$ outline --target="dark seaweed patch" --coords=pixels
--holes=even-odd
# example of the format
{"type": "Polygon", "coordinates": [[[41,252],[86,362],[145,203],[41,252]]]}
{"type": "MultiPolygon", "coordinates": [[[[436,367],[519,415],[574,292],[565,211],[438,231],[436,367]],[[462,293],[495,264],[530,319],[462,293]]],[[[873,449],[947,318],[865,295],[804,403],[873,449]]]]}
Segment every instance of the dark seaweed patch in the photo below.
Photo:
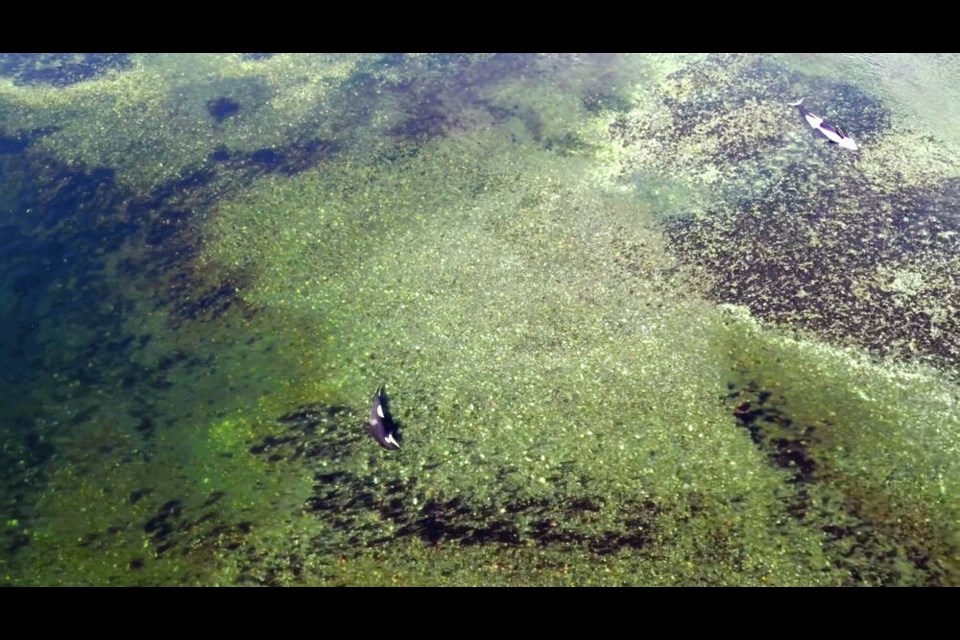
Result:
{"type": "Polygon", "coordinates": [[[825,183],[809,166],[792,165],[779,185],[756,198],[743,201],[732,211],[715,211],[695,219],[678,218],[667,224],[668,238],[681,259],[703,266],[711,275],[707,294],[718,301],[746,305],[756,316],[807,328],[838,342],[853,341],[877,353],[910,357],[925,356],[933,361],[960,363],[960,315],[943,313],[935,323],[926,309],[960,307],[960,279],[948,265],[959,250],[960,219],[950,213],[960,209],[960,180],[952,179],[925,186],[905,186],[889,193],[880,192],[860,175],[849,175],[825,183]],[[898,294],[876,276],[881,269],[895,270],[899,265],[925,270],[924,279],[947,283],[910,294],[898,294]],[[837,202],[840,195],[856,206],[837,202]]]}
{"type": "Polygon", "coordinates": [[[399,138],[411,139],[421,144],[432,138],[443,136],[449,118],[438,108],[422,108],[419,112],[408,117],[401,122],[393,126],[389,131],[390,135],[399,138]]]}
{"type": "Polygon", "coordinates": [[[237,300],[236,293],[238,289],[237,283],[231,280],[211,284],[208,290],[192,292],[195,297],[191,300],[184,300],[177,306],[176,311],[179,316],[192,320],[214,320],[222,316],[237,300]]]}
{"type": "Polygon", "coordinates": [[[583,96],[581,100],[584,107],[590,113],[596,114],[606,111],[628,112],[632,107],[632,103],[629,99],[618,94],[597,89],[589,89],[583,96]]]}
{"type": "Polygon", "coordinates": [[[162,505],[157,511],[158,517],[164,518],[179,517],[182,511],[183,503],[179,500],[170,500],[162,505]]]}
{"type": "Polygon", "coordinates": [[[278,418],[278,423],[298,427],[308,426],[312,424],[317,424],[326,419],[333,418],[338,414],[349,410],[349,408],[342,406],[330,406],[319,404],[313,404],[304,406],[278,418]]]}
{"type": "Polygon", "coordinates": [[[351,418],[352,413],[347,407],[310,404],[294,410],[278,418],[278,424],[287,427],[287,435],[267,435],[249,449],[253,455],[268,455],[268,461],[278,461],[284,458],[291,462],[301,457],[339,460],[349,455],[351,449],[363,436],[363,432],[356,420],[351,418]]]}
{"type": "Polygon", "coordinates": [[[28,145],[30,141],[27,137],[22,135],[14,136],[8,136],[0,134],[0,154],[14,154],[22,152],[28,145]]]}
{"type": "Polygon", "coordinates": [[[221,96],[215,99],[212,99],[207,102],[207,109],[213,119],[218,123],[222,123],[226,118],[236,115],[240,110],[240,103],[233,99],[225,96],[221,96]]]}
{"type": "Polygon", "coordinates": [[[313,139],[290,145],[286,149],[285,161],[280,170],[284,175],[294,175],[310,168],[323,161],[331,158],[341,150],[341,145],[335,141],[320,139],[313,139]]]}
{"type": "MultiPolygon", "coordinates": [[[[741,56],[712,56],[671,76],[673,87],[662,98],[673,126],[654,130],[624,122],[610,133],[628,146],[635,139],[660,136],[666,145],[672,136],[710,137],[711,161],[736,184],[741,176],[752,176],[750,188],[733,187],[723,205],[694,218],[678,217],[666,223],[670,241],[679,259],[705,267],[707,293],[716,300],[748,306],[755,315],[803,327],[837,342],[853,341],[876,352],[953,363],[960,361],[960,317],[943,312],[960,304],[955,270],[949,260],[958,250],[956,211],[960,205],[960,180],[950,178],[928,184],[904,185],[897,175],[889,175],[887,187],[859,171],[855,156],[838,155],[824,144],[811,145],[809,159],[774,170],[742,163],[760,152],[785,145],[776,132],[753,131],[750,138],[729,134],[738,109],[752,101],[758,103],[772,96],[800,90],[817,113],[838,123],[856,123],[856,139],[866,145],[890,129],[890,112],[878,101],[846,83],[812,79],[784,70],[771,61],[741,56]],[[924,279],[942,284],[901,296],[877,278],[877,272],[923,264],[924,279]],[[935,320],[928,311],[932,308],[940,311],[935,320]]],[[[662,160],[664,171],[673,170],[669,153],[662,160]]]]}
{"type": "Polygon", "coordinates": [[[492,108],[482,89],[487,86],[502,82],[504,78],[528,66],[533,60],[527,56],[501,54],[482,59],[466,55],[442,54],[414,60],[399,57],[383,58],[355,73],[352,82],[355,89],[369,95],[376,102],[379,90],[395,99],[404,116],[386,132],[400,143],[413,143],[420,145],[434,138],[441,137],[463,127],[461,114],[468,109],[480,109],[489,112],[495,119],[502,113],[497,106],[492,108]],[[397,65],[405,67],[423,66],[424,72],[418,73],[412,69],[409,77],[416,79],[384,81],[379,80],[379,67],[397,65]]]}
{"type": "Polygon", "coordinates": [[[131,504],[135,504],[141,500],[141,499],[150,495],[153,493],[153,488],[144,488],[136,489],[129,494],[128,500],[131,504]]]}
{"type": "Polygon", "coordinates": [[[60,53],[51,54],[7,53],[0,57],[0,76],[11,78],[16,85],[43,84],[62,88],[77,83],[101,77],[113,71],[121,71],[132,67],[132,61],[128,53],[84,53],[80,54],[60,53]]]}
{"type": "Polygon", "coordinates": [[[201,507],[208,507],[213,505],[219,502],[224,496],[226,492],[220,491],[213,491],[208,497],[202,504],[201,507]]]}
{"type": "MultiPolygon", "coordinates": [[[[150,415],[150,409],[145,406],[133,407],[129,412],[132,417],[136,419],[135,430],[147,439],[151,438],[156,428],[156,424],[154,420],[150,415]]],[[[142,382],[138,377],[137,382],[142,382]]]]}
{"type": "Polygon", "coordinates": [[[324,139],[310,139],[303,141],[291,143],[282,149],[266,148],[254,151],[247,154],[231,154],[226,148],[216,151],[218,161],[248,166],[261,173],[279,173],[285,175],[295,175],[312,167],[323,161],[331,158],[341,150],[341,145],[335,141],[324,139]]]}
{"type": "MultiPolygon", "coordinates": [[[[598,554],[609,554],[625,548],[640,550],[651,543],[659,509],[650,501],[631,503],[622,509],[623,521],[597,532],[578,525],[590,523],[607,508],[605,499],[596,495],[573,495],[552,500],[520,497],[499,506],[475,503],[467,496],[426,499],[418,487],[417,478],[395,479],[382,485],[371,484],[370,479],[344,470],[315,473],[313,493],[304,505],[306,510],[331,523],[342,536],[340,548],[334,540],[314,541],[322,550],[348,554],[350,547],[381,546],[403,537],[417,537],[431,544],[493,544],[513,546],[528,543],[582,547],[598,554]],[[393,523],[393,533],[388,535],[372,524],[369,515],[376,512],[380,521],[393,523]]],[[[362,423],[346,408],[312,404],[294,410],[280,417],[277,422],[288,429],[283,437],[266,436],[250,450],[255,455],[268,455],[268,459],[295,461],[304,450],[309,458],[314,450],[328,462],[334,462],[349,454],[363,438],[362,423]]],[[[562,487],[571,480],[562,475],[550,480],[562,487]]]]}
{"type": "Polygon", "coordinates": [[[269,168],[273,169],[277,169],[284,159],[284,155],[276,150],[270,148],[266,148],[252,152],[249,156],[249,160],[255,164],[264,165],[269,168]]]}
{"type": "MultiPolygon", "coordinates": [[[[819,105],[813,111],[831,121],[856,127],[856,140],[868,143],[890,128],[889,111],[877,100],[845,82],[808,77],[785,68],[770,60],[750,55],[712,55],[697,64],[689,65],[669,76],[668,85],[659,98],[669,119],[669,126],[632,123],[627,115],[618,119],[610,127],[611,136],[627,146],[637,141],[658,140],[664,149],[674,148],[680,140],[689,139],[696,143],[708,139],[712,142],[698,153],[697,159],[710,162],[735,176],[743,163],[780,149],[787,143],[778,126],[756,127],[752,121],[739,121],[739,114],[745,109],[772,101],[785,102],[785,96],[793,97],[796,91],[805,96],[807,105],[819,105]]],[[[666,171],[670,171],[671,154],[667,153],[657,159],[666,171]]],[[[808,126],[799,118],[796,126],[808,126]]],[[[823,151],[830,151],[820,138],[823,151]]]]}
{"type": "Polygon", "coordinates": [[[38,434],[31,431],[27,431],[23,433],[23,442],[29,454],[29,463],[31,466],[43,464],[52,458],[56,450],[53,444],[45,440],[38,434]]]}
{"type": "Polygon", "coordinates": [[[13,555],[19,550],[30,545],[31,541],[30,537],[21,531],[17,531],[9,535],[9,540],[6,547],[6,550],[9,555],[13,555]]]}
{"type": "Polygon", "coordinates": [[[894,508],[886,504],[886,499],[873,493],[861,497],[858,487],[845,482],[831,467],[823,432],[834,427],[826,422],[817,427],[799,424],[788,416],[784,406],[775,400],[772,393],[750,383],[727,394],[736,424],[747,429],[752,440],[772,464],[788,473],[787,490],[782,495],[786,513],[795,520],[820,529],[824,535],[824,549],[834,565],[849,576],[847,584],[912,584],[933,585],[949,583],[944,567],[930,559],[949,553],[930,528],[929,519],[908,509],[894,508]],[[838,486],[843,488],[839,499],[834,492],[838,486]]]}
{"type": "Polygon", "coordinates": [[[70,422],[74,425],[78,425],[88,421],[92,417],[100,410],[100,405],[92,405],[76,413],[72,418],[70,422]]]}
{"type": "MultiPolygon", "coordinates": [[[[589,533],[573,525],[592,518],[591,509],[583,510],[585,502],[598,511],[603,500],[598,497],[562,499],[558,501],[539,499],[519,499],[508,503],[501,509],[486,505],[477,505],[460,496],[445,501],[429,500],[418,510],[401,496],[411,494],[415,481],[394,490],[395,498],[382,500],[366,492],[346,501],[347,513],[342,510],[338,492],[329,488],[329,482],[319,482],[313,498],[308,503],[308,508],[326,518],[335,513],[334,520],[337,525],[354,530],[358,523],[348,511],[359,509],[376,509],[382,518],[392,521],[396,526],[395,533],[389,538],[372,540],[371,544],[384,544],[401,537],[415,536],[431,544],[455,543],[467,546],[478,544],[521,545],[527,541],[540,545],[560,545],[586,548],[597,554],[608,554],[627,548],[642,549],[651,542],[658,508],[650,501],[628,505],[623,511],[634,515],[611,528],[595,533],[589,533]]],[[[356,478],[338,477],[336,484],[347,490],[356,478]]]]}
{"type": "Polygon", "coordinates": [[[762,450],[766,451],[771,462],[781,468],[789,470],[792,474],[791,483],[808,483],[816,480],[817,463],[811,452],[811,445],[816,442],[817,434],[813,426],[802,426],[797,424],[778,407],[769,403],[773,393],[750,384],[739,391],[734,392],[726,397],[739,400],[733,410],[733,415],[738,425],[747,430],[752,441],[762,450]]]}
{"type": "Polygon", "coordinates": [[[124,527],[118,526],[108,526],[105,530],[90,532],[81,537],[77,545],[84,548],[90,548],[102,551],[109,549],[115,544],[114,538],[124,530],[124,527]]]}
{"type": "Polygon", "coordinates": [[[231,157],[229,150],[224,146],[219,146],[209,155],[209,159],[214,162],[224,162],[228,161],[231,157]]]}
{"type": "Polygon", "coordinates": [[[164,210],[149,223],[144,240],[148,246],[156,246],[164,243],[171,239],[172,236],[184,228],[189,215],[186,211],[164,210]]]}
{"type": "Polygon", "coordinates": [[[572,156],[589,150],[593,148],[574,132],[565,132],[565,133],[550,137],[545,140],[543,145],[546,150],[555,152],[562,156],[572,156]]]}
{"type": "MultiPolygon", "coordinates": [[[[150,534],[156,558],[160,558],[173,549],[179,549],[181,555],[186,556],[209,553],[217,550],[236,551],[244,545],[244,537],[252,531],[252,523],[246,521],[234,524],[225,522],[218,511],[213,510],[205,512],[195,519],[189,519],[187,508],[181,500],[170,500],[158,508],[154,516],[143,525],[144,532],[150,534]]],[[[220,499],[216,491],[201,505],[202,509],[212,506],[220,499]]]]}
{"type": "Polygon", "coordinates": [[[270,59],[277,54],[274,53],[241,53],[241,59],[245,61],[264,61],[270,59]]]}

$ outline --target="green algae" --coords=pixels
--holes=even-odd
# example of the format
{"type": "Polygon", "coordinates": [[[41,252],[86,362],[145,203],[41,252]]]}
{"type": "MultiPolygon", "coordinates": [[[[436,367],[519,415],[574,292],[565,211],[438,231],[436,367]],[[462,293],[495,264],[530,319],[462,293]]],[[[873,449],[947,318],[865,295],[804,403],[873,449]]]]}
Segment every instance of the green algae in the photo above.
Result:
{"type": "Polygon", "coordinates": [[[921,584],[953,579],[958,561],[955,527],[958,505],[948,485],[956,475],[956,386],[937,370],[918,365],[893,367],[861,353],[760,330],[740,309],[730,308],[731,316],[747,322],[737,333],[737,366],[742,377],[769,391],[776,403],[796,425],[804,425],[804,448],[815,464],[808,502],[810,521],[822,520],[822,529],[839,538],[854,536],[834,533],[841,528],[859,529],[857,542],[845,549],[843,561],[857,565],[858,582],[921,584]],[[922,555],[925,559],[917,567],[910,564],[922,555]]]}
{"type": "MultiPolygon", "coordinates": [[[[494,480],[496,473],[482,471],[486,460],[518,466],[514,488],[538,498],[546,495],[552,460],[574,461],[564,474],[587,474],[591,482],[622,490],[631,474],[639,482],[633,487],[639,496],[675,495],[691,488],[720,487],[721,495],[751,491],[744,478],[760,474],[755,452],[741,439],[742,452],[733,455],[718,434],[731,433],[729,413],[691,414],[691,408],[710,405],[704,394],[716,396],[728,362],[718,361],[704,373],[704,353],[717,352],[717,344],[701,344],[703,330],[687,302],[671,309],[659,294],[676,286],[677,282],[633,282],[628,295],[610,282],[625,277],[596,256],[609,256],[615,240],[605,234],[633,204],[634,221],[642,219],[643,203],[611,205],[585,198],[565,178],[539,185],[526,170],[521,178],[493,178],[494,184],[511,184],[507,202],[502,191],[479,197],[467,210],[447,213],[431,230],[415,214],[412,235],[386,213],[354,224],[362,225],[361,244],[376,245],[375,252],[351,245],[346,252],[357,266],[340,269],[332,301],[320,286],[313,297],[299,289],[315,308],[341,319],[331,325],[352,334],[346,345],[365,349],[351,358],[359,371],[368,353],[373,371],[392,371],[406,404],[430,403],[430,412],[413,411],[413,423],[430,421],[430,433],[414,436],[421,459],[429,458],[434,447],[454,433],[469,434],[471,457],[446,474],[434,473],[427,477],[438,486],[457,482],[466,469],[479,464],[481,481],[494,480]],[[630,440],[616,417],[627,414],[643,425],[630,440]],[[696,329],[699,336],[677,335],[672,313],[696,329]],[[745,476],[709,464],[718,459],[745,466],[745,476]],[[668,452],[653,465],[641,455],[655,447],[668,452]],[[499,248],[493,255],[478,255],[477,247],[499,248]],[[430,358],[443,362],[442,370],[431,373],[430,358]],[[655,319],[639,311],[657,305],[655,319]],[[697,362],[677,358],[684,353],[696,353],[697,362]],[[618,321],[634,330],[614,331],[618,321]],[[562,358],[569,350],[577,355],[573,362],[562,358]],[[540,398],[552,399],[545,414],[540,398]],[[646,407],[636,406],[635,398],[644,398],[646,407]],[[685,439],[682,424],[695,436],[685,439]],[[412,391],[405,375],[417,380],[412,391]],[[558,397],[573,406],[558,406],[558,397]],[[418,281],[418,269],[429,274],[418,281]]],[[[409,211],[412,206],[392,182],[405,168],[394,164],[384,192],[373,199],[375,210],[409,211]]],[[[888,469],[916,463],[928,449],[914,450],[905,459],[888,461],[888,469]]],[[[283,242],[306,264],[316,264],[303,244],[289,244],[289,235],[283,242]]],[[[464,453],[448,444],[437,451],[443,458],[456,458],[464,453]]],[[[636,241],[656,244],[656,235],[640,227],[636,241]]],[[[416,163],[418,174],[437,175],[439,171],[419,168],[430,154],[422,151],[416,163]]],[[[459,191],[456,173],[447,173],[443,185],[459,191]]],[[[869,482],[858,491],[881,492],[884,485],[869,482]]],[[[894,512],[906,513],[907,500],[887,507],[894,512]]],[[[496,166],[518,165],[515,152],[496,166]]],[[[438,165],[464,166],[444,156],[438,165]]],[[[498,501],[495,490],[476,499],[498,501]]],[[[368,201],[343,210],[370,209],[368,201]]],[[[309,281],[298,269],[294,281],[309,281]]],[[[817,530],[806,547],[814,549],[817,530]]],[[[271,277],[271,295],[279,284],[271,277]]]]}
{"type": "MultiPolygon", "coordinates": [[[[314,206],[287,204],[282,237],[268,229],[260,237],[246,232],[262,212],[277,208],[275,189],[256,190],[262,199],[221,207],[217,238],[229,247],[269,244],[272,251],[245,250],[243,256],[268,256],[279,262],[254,269],[271,275],[249,294],[261,303],[295,306],[316,315],[318,324],[339,335],[334,354],[322,350],[315,360],[339,372],[352,372],[358,396],[382,379],[396,392],[398,418],[411,425],[399,461],[375,473],[417,473],[421,489],[412,506],[460,495],[479,507],[503,505],[515,500],[543,500],[553,505],[555,522],[571,519],[561,505],[586,487],[557,487],[562,478],[580,477],[607,502],[598,528],[614,525],[620,506],[638,498],[670,501],[670,515],[657,517],[671,563],[679,556],[692,565],[722,564],[701,574],[704,582],[784,583],[797,579],[796,559],[788,570],[778,565],[769,547],[730,550],[728,556],[703,558],[694,550],[710,546],[718,533],[707,521],[684,522],[683,550],[671,549],[681,527],[673,510],[686,511],[694,494],[701,510],[721,512],[732,494],[746,502],[727,518],[749,529],[748,523],[787,521],[777,500],[759,500],[780,482],[734,425],[721,401],[729,363],[717,344],[720,314],[674,290],[680,277],[637,270],[634,261],[611,259],[618,247],[644,247],[652,264],[665,257],[662,242],[639,202],[613,197],[593,197],[571,190],[563,178],[531,179],[530,168],[517,160],[490,163],[496,167],[524,167],[523,175],[484,178],[512,189],[472,198],[466,208],[433,220],[407,212],[434,205],[403,185],[407,172],[429,178],[441,166],[448,188],[458,193],[458,175],[448,169],[463,152],[445,153],[442,143],[435,159],[429,150],[368,184],[383,185],[383,192],[361,194],[361,202],[325,200],[319,217],[314,206]],[[338,256],[330,253],[342,243],[319,244],[310,229],[357,226],[342,237],[354,239],[338,256]],[[742,578],[730,577],[731,557],[744,555],[752,565],[742,578]],[[332,223],[322,216],[330,211],[342,212],[332,223]],[[418,472],[442,460],[438,469],[418,472]]],[[[337,192],[332,188],[289,186],[289,195],[337,192]]],[[[554,171],[577,173],[578,165],[558,162],[554,171]]],[[[382,563],[402,563],[394,549],[382,563]]],[[[780,544],[816,548],[816,535],[805,543],[780,544]]],[[[800,540],[810,534],[793,531],[800,540]]]]}
{"type": "Polygon", "coordinates": [[[873,95],[847,83],[797,73],[793,68],[750,56],[714,56],[639,90],[635,112],[616,116],[610,131],[623,147],[607,175],[636,179],[665,174],[699,186],[698,203],[670,220],[672,242],[684,259],[707,268],[707,296],[748,306],[754,314],[817,330],[824,338],[837,343],[857,342],[878,352],[955,362],[958,351],[952,340],[957,302],[952,285],[956,275],[954,206],[957,159],[955,146],[892,120],[890,109],[873,95]],[[806,136],[795,115],[777,96],[805,95],[825,106],[819,111],[836,122],[857,123],[856,137],[866,149],[849,155],[806,136]],[[878,286],[877,273],[906,268],[925,281],[911,296],[891,295],[886,283],[878,286]]]}
{"type": "Polygon", "coordinates": [[[326,107],[321,96],[349,76],[357,57],[280,55],[263,62],[241,62],[238,54],[134,55],[132,69],[66,87],[16,86],[11,81],[0,79],[0,98],[7,131],[48,130],[36,143],[32,151],[52,155],[71,165],[92,167],[105,166],[116,168],[120,182],[138,189],[148,189],[209,164],[209,156],[221,147],[244,153],[283,144],[309,127],[332,136],[336,121],[316,123],[326,107]],[[224,95],[240,103],[239,114],[218,124],[208,112],[208,102],[224,95]]]}
{"type": "MultiPolygon", "coordinates": [[[[165,130],[162,172],[132,163],[108,140],[71,161],[124,166],[130,183],[151,185],[197,165],[219,144],[251,150],[332,131],[314,116],[389,87],[366,115],[332,116],[342,148],[329,159],[301,170],[217,183],[218,195],[198,219],[191,278],[229,285],[227,311],[174,321],[175,309],[151,307],[139,280],[124,287],[124,296],[139,301],[116,331],[154,337],[133,351],[133,367],[162,373],[91,403],[79,380],[63,380],[67,403],[45,418],[59,453],[32,505],[33,519],[9,518],[31,541],[4,570],[5,580],[21,584],[196,584],[533,585],[640,584],[674,585],[951,584],[957,583],[956,389],[947,369],[870,355],[855,344],[837,347],[787,313],[759,323],[764,307],[718,304],[709,294],[724,266],[696,259],[670,237],[670,223],[692,213],[722,221],[725,205],[770,193],[801,155],[775,103],[760,98],[811,80],[749,57],[654,59],[411,57],[399,65],[354,58],[311,60],[292,55],[250,63],[223,56],[185,65],[183,58],[138,58],[137,68],[81,89],[101,98],[150,69],[167,84],[152,83],[156,98],[129,98],[152,128],[161,113],[181,113],[183,130],[165,130]],[[400,451],[382,452],[362,431],[371,392],[385,382],[404,435],[400,451]],[[204,101],[217,94],[263,105],[210,124],[204,101]],[[742,83],[733,99],[715,92],[732,75],[742,83]],[[276,420],[306,404],[316,417],[276,420]],[[748,424],[746,403],[766,412],[748,424]],[[432,116],[410,114],[419,99],[432,116]]],[[[951,284],[952,265],[936,246],[898,258],[884,256],[863,273],[906,306],[951,284]]],[[[873,157],[859,163],[876,189],[832,210],[840,221],[887,194],[891,168],[873,157]]],[[[844,113],[866,115],[879,149],[897,139],[873,103],[853,95],[844,113]]],[[[699,255],[730,257],[728,237],[706,226],[699,255]]],[[[813,171],[803,192],[811,209],[824,200],[823,175],[813,171]]],[[[912,176],[924,184],[945,177],[950,152],[934,144],[946,160],[912,176]]],[[[70,131],[51,136],[44,151],[61,156],[70,131]]],[[[791,235],[793,244],[825,242],[851,250],[821,229],[820,239],[791,235]]],[[[83,105],[80,88],[51,100],[83,105]]],[[[763,248],[772,257],[790,253],[786,242],[763,248]]],[[[54,122],[32,114],[20,128],[54,122]]],[[[823,166],[829,156],[813,151],[813,164],[823,166]]]]}

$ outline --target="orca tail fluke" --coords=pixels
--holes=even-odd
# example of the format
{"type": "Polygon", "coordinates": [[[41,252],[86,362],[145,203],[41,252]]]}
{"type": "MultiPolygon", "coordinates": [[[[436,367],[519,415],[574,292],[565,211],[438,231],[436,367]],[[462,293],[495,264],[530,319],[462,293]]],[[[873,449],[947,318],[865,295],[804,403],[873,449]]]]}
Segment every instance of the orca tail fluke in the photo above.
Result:
{"type": "Polygon", "coordinates": [[[800,106],[803,102],[805,98],[806,97],[801,97],[798,101],[794,102],[788,103],[789,106],[800,106]]]}

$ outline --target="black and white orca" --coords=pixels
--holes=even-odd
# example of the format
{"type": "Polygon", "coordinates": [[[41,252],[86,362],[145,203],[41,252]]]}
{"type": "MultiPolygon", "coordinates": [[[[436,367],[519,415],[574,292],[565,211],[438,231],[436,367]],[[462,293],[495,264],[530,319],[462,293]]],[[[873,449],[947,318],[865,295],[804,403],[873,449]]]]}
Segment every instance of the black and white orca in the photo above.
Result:
{"type": "Polygon", "coordinates": [[[788,103],[792,106],[797,106],[801,114],[810,126],[817,131],[831,142],[844,148],[856,151],[858,148],[857,144],[850,138],[839,128],[807,110],[803,105],[803,97],[798,102],[788,103]]]}
{"type": "Polygon", "coordinates": [[[398,426],[389,412],[388,405],[388,398],[382,385],[373,397],[370,417],[367,428],[371,436],[383,447],[387,449],[396,449],[400,447],[398,440],[398,426]]]}

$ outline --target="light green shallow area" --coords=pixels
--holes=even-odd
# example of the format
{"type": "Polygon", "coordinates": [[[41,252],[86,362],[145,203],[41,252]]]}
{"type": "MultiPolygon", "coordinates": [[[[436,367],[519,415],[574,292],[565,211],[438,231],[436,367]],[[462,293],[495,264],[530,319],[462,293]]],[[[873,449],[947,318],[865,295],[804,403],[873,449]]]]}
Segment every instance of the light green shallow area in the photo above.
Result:
{"type": "Polygon", "coordinates": [[[260,62],[245,61],[237,54],[152,54],[132,56],[132,68],[121,73],[113,72],[100,79],[59,88],[42,86],[18,87],[8,78],[0,78],[0,114],[8,130],[54,127],[58,130],[38,140],[40,149],[75,167],[108,166],[117,170],[120,183],[145,190],[161,182],[183,176],[186,170],[206,161],[207,156],[222,145],[232,149],[255,150],[285,144],[306,130],[337,128],[338,116],[325,114],[327,90],[348,78],[358,56],[338,54],[305,56],[287,55],[260,62]],[[245,105],[242,115],[216,123],[207,112],[208,102],[224,95],[245,105]]]}
{"type": "MultiPolygon", "coordinates": [[[[71,162],[122,167],[117,180],[144,190],[200,164],[220,145],[251,151],[310,135],[338,140],[338,154],[294,175],[274,173],[223,185],[216,199],[197,212],[195,271],[206,274],[243,274],[234,295],[257,313],[169,331],[141,293],[128,329],[156,336],[140,357],[147,368],[173,348],[217,359],[216,377],[181,372],[151,400],[158,420],[168,418],[151,457],[129,463],[97,461],[83,452],[112,437],[140,447],[129,428],[61,445],[77,453],[54,464],[36,501],[31,547],[4,571],[13,584],[46,584],[679,585],[957,584],[960,579],[960,396],[952,368],[875,355],[854,344],[831,344],[807,329],[763,321],[742,305],[717,303],[707,294],[716,274],[680,255],[664,230],[664,221],[729,205],[732,192],[754,192],[753,171],[772,166],[774,178],[799,151],[792,147],[743,162],[746,185],[731,186],[735,169],[712,155],[710,139],[679,138],[675,149],[652,138],[627,145],[615,129],[619,121],[667,131],[664,96],[683,96],[670,75],[685,68],[713,70],[703,56],[601,58],[543,56],[517,77],[473,78],[471,100],[458,97],[463,77],[439,91],[440,111],[457,114],[441,134],[405,141],[389,133],[410,114],[402,98],[385,98],[364,114],[319,116],[346,103],[358,69],[377,79],[443,84],[450,70],[421,57],[409,68],[370,70],[364,57],[279,56],[257,64],[229,58],[143,57],[118,77],[45,94],[12,88],[3,108],[25,126],[50,126],[69,105],[85,122],[44,138],[42,151],[71,162]],[[162,496],[182,496],[184,512],[207,513],[212,490],[224,528],[214,551],[183,538],[175,553],[152,556],[151,532],[135,525],[79,550],[67,542],[118,520],[149,523],[162,496]],[[249,451],[261,439],[286,433],[276,418],[306,404],[349,409],[321,424],[316,435],[343,446],[340,454],[269,462],[249,451]],[[371,393],[384,383],[402,427],[402,449],[384,452],[362,433],[371,393]],[[262,105],[211,129],[202,105],[211,83],[262,105]],[[110,137],[130,139],[132,126],[156,138],[157,162],[136,161],[110,137]],[[752,438],[742,416],[761,405],[775,408],[761,442],[752,438]],[[326,510],[306,507],[324,481],[331,487],[326,510]],[[115,500],[149,483],[155,502],[115,500]],[[124,569],[134,556],[148,559],[139,572],[124,569]],[[270,348],[247,347],[251,335],[270,348]]],[[[927,176],[948,174],[954,151],[944,142],[927,176]]],[[[755,110],[772,127],[779,117],[764,103],[755,110]]],[[[809,61],[781,61],[787,70],[809,72],[809,61]]],[[[118,416],[127,399],[111,388],[118,416]]]]}

